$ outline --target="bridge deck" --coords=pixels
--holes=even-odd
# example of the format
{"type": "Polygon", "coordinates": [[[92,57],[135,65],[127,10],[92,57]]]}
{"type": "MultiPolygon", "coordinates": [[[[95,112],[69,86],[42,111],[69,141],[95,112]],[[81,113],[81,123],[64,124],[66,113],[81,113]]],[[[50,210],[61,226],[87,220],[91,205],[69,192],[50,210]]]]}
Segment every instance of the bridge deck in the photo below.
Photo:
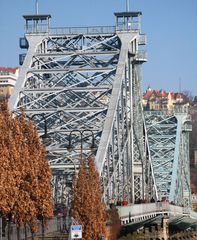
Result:
{"type": "Polygon", "coordinates": [[[184,217],[182,216],[188,217],[192,219],[197,220],[197,212],[192,211],[192,209],[173,205],[168,203],[169,202],[155,202],[157,203],[137,204],[133,204],[133,205],[117,207],[118,208],[118,212],[121,220],[122,225],[130,223],[133,223],[142,221],[153,218],[160,215],[166,215],[174,219],[178,217],[184,217]]]}

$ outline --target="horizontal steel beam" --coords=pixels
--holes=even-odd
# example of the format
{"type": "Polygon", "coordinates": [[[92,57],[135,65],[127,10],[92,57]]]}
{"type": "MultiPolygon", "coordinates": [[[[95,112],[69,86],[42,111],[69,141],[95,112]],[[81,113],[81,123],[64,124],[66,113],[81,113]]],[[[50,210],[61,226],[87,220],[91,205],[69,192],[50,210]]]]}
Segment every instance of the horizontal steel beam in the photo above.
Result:
{"type": "Polygon", "coordinates": [[[65,55],[67,56],[68,55],[73,55],[71,56],[77,55],[81,55],[96,56],[100,55],[105,56],[112,56],[120,53],[118,52],[120,51],[99,51],[101,52],[96,51],[92,51],[86,52],[86,49],[85,49],[81,51],[80,50],[78,51],[73,52],[73,51],[60,52],[52,53],[40,53],[33,55],[36,57],[56,57],[61,56],[61,57],[65,55]]]}
{"type": "Polygon", "coordinates": [[[59,169],[63,170],[66,169],[64,170],[69,169],[75,169],[79,168],[79,164],[74,165],[76,164],[50,164],[50,168],[53,170],[54,169],[59,169]]]}
{"type": "Polygon", "coordinates": [[[68,91],[81,92],[89,92],[100,91],[104,91],[104,92],[112,89],[112,87],[55,87],[51,88],[39,88],[29,89],[23,88],[21,92],[30,93],[35,93],[50,92],[48,93],[55,92],[53,93],[58,92],[68,91]]]}
{"type": "Polygon", "coordinates": [[[77,72],[109,72],[117,69],[115,68],[103,68],[99,67],[101,68],[68,68],[62,69],[64,68],[58,69],[31,69],[27,72],[30,73],[43,73],[41,74],[48,73],[61,73],[74,72],[72,71],[77,72]]]}
{"type": "Polygon", "coordinates": [[[42,112],[40,113],[51,113],[63,111],[64,112],[91,112],[104,111],[108,108],[104,107],[106,108],[98,107],[82,107],[84,108],[80,107],[78,107],[73,108],[57,108],[41,109],[26,109],[25,112],[28,113],[34,114],[42,112]]]}

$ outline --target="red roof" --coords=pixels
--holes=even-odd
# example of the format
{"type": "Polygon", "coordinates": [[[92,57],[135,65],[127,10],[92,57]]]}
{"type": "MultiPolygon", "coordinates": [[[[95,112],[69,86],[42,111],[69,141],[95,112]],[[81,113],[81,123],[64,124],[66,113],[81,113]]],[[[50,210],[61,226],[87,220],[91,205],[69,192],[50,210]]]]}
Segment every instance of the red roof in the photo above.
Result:
{"type": "Polygon", "coordinates": [[[167,97],[167,95],[166,91],[160,90],[158,91],[156,91],[157,98],[158,97],[167,97]]]}
{"type": "Polygon", "coordinates": [[[148,100],[152,95],[153,94],[153,90],[147,90],[144,95],[143,98],[148,100]]]}
{"type": "Polygon", "coordinates": [[[197,119],[197,113],[193,113],[192,115],[191,113],[192,119],[197,119]]]}
{"type": "Polygon", "coordinates": [[[14,74],[17,72],[15,71],[19,68],[12,68],[4,67],[0,67],[0,71],[7,71],[14,74]]]}
{"type": "Polygon", "coordinates": [[[147,90],[144,94],[143,98],[148,100],[150,97],[157,97],[161,98],[162,96],[162,98],[167,97],[168,93],[166,91],[160,90],[147,90]]]}
{"type": "Polygon", "coordinates": [[[174,100],[181,99],[185,99],[185,95],[181,93],[179,93],[169,92],[169,93],[163,90],[155,90],[149,89],[144,93],[143,97],[145,100],[149,100],[149,99],[154,97],[155,99],[158,98],[167,98],[168,96],[168,94],[170,94],[173,100],[174,98],[174,100]]]}

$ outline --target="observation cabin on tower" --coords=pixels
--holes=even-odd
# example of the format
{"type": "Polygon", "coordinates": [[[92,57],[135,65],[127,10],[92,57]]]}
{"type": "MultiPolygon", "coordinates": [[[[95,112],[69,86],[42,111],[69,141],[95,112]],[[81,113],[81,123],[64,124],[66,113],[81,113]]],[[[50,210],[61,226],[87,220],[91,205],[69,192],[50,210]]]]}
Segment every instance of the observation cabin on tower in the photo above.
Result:
{"type": "Polygon", "coordinates": [[[138,11],[136,12],[118,12],[114,13],[116,20],[116,31],[141,31],[141,18],[142,12],[138,12],[138,11]]]}
{"type": "Polygon", "coordinates": [[[50,25],[50,21],[51,15],[47,14],[38,15],[38,14],[36,15],[24,15],[23,17],[25,20],[25,33],[32,33],[30,34],[36,33],[34,34],[43,33],[47,33],[49,31],[50,25]]]}
{"type": "MultiPolygon", "coordinates": [[[[127,11],[125,12],[116,12],[114,13],[115,17],[115,23],[116,23],[115,27],[115,31],[118,32],[131,32],[139,34],[138,42],[138,46],[146,45],[147,41],[146,35],[141,33],[141,20],[142,12],[138,11],[132,12],[127,11]]],[[[135,62],[138,63],[142,63],[147,61],[147,52],[144,50],[137,49],[136,44],[135,45],[133,41],[132,44],[132,51],[129,52],[132,54],[133,54],[135,62]]]]}
{"type": "MultiPolygon", "coordinates": [[[[25,25],[24,29],[25,35],[27,34],[32,35],[36,35],[49,33],[51,15],[47,14],[37,14],[35,15],[24,15],[23,17],[25,21],[25,25]]],[[[21,39],[20,37],[19,44],[21,49],[28,49],[29,45],[27,40],[26,37],[22,37],[21,39]]],[[[24,61],[26,54],[20,54],[19,57],[19,64],[22,65],[24,61]]]]}

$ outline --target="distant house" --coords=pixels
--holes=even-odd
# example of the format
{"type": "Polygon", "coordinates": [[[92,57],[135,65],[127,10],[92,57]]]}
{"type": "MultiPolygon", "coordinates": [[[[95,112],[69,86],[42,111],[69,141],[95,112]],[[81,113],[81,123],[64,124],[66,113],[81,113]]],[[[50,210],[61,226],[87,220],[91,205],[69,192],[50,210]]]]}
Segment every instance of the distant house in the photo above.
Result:
{"type": "Polygon", "coordinates": [[[19,72],[19,68],[12,68],[4,67],[0,67],[0,99],[2,99],[4,97],[10,97],[10,95],[11,95],[17,79],[18,77],[19,72]]]}
{"type": "Polygon", "coordinates": [[[173,110],[175,105],[178,104],[183,104],[187,102],[186,97],[183,93],[165,92],[167,91],[161,90],[153,90],[149,87],[143,95],[143,101],[142,99],[143,106],[145,110],[160,110],[171,111],[173,110]]]}
{"type": "Polygon", "coordinates": [[[196,106],[197,104],[197,96],[195,96],[193,100],[193,102],[196,106]]]}
{"type": "Polygon", "coordinates": [[[197,104],[193,104],[191,107],[190,112],[192,118],[192,122],[197,122],[197,104]]]}

